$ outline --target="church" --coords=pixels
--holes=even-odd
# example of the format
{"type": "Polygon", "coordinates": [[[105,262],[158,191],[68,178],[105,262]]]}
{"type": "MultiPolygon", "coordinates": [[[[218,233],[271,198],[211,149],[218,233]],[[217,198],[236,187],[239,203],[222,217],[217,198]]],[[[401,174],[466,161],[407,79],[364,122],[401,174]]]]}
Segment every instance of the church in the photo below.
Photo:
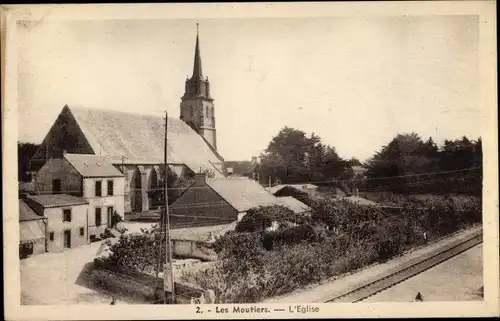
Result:
{"type": "Polygon", "coordinates": [[[154,208],[149,191],[161,188],[161,178],[165,173],[164,159],[165,125],[167,125],[167,170],[179,177],[188,177],[201,172],[209,172],[216,177],[225,177],[224,159],[217,151],[215,113],[213,99],[210,94],[210,83],[203,73],[198,32],[195,46],[193,75],[185,81],[185,93],[181,98],[179,119],[169,117],[166,122],[164,117],[121,112],[101,109],[95,109],[65,105],[30,162],[31,172],[37,172],[50,158],[61,158],[66,154],[88,154],[100,156],[123,173],[125,177],[124,212],[143,212],[154,208]]]}

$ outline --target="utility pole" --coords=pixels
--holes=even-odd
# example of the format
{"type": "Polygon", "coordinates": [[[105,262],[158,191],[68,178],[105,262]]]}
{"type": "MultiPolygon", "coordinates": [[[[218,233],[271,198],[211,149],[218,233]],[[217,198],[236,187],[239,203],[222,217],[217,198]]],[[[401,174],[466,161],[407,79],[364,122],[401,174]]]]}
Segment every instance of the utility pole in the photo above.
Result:
{"type": "Polygon", "coordinates": [[[162,228],[165,232],[165,241],[166,239],[165,254],[166,262],[164,272],[164,282],[165,304],[175,304],[175,299],[174,276],[173,270],[172,249],[170,235],[170,223],[169,219],[168,198],[168,179],[167,170],[168,166],[167,159],[167,147],[168,125],[168,112],[166,112],[165,125],[164,159],[165,172],[164,185],[164,209],[162,217],[162,228]],[[170,295],[168,294],[170,291],[170,295]]]}

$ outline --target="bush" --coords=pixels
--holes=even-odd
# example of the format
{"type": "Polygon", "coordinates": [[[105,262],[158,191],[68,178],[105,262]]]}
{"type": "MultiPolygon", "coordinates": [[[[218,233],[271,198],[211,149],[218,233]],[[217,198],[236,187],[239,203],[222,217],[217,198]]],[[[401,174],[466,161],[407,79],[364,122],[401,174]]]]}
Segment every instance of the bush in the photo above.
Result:
{"type": "Polygon", "coordinates": [[[291,245],[298,244],[305,241],[305,242],[312,243],[319,241],[319,236],[316,231],[310,224],[305,224],[281,230],[276,231],[264,232],[262,238],[262,242],[266,250],[272,250],[275,245],[291,245]]]}
{"type": "Polygon", "coordinates": [[[111,225],[112,227],[116,227],[118,223],[122,222],[123,220],[121,216],[115,211],[114,211],[111,218],[111,225]]]}
{"type": "Polygon", "coordinates": [[[274,221],[281,223],[291,222],[297,224],[303,224],[308,222],[308,218],[302,214],[297,214],[288,208],[283,206],[273,205],[275,206],[262,206],[248,210],[246,215],[239,221],[235,229],[236,232],[250,232],[263,231],[271,226],[274,221]]]}
{"type": "MultiPolygon", "coordinates": [[[[143,230],[141,234],[120,235],[118,242],[110,246],[111,255],[104,260],[103,264],[107,266],[110,269],[120,271],[132,271],[137,272],[152,271],[156,271],[157,263],[159,259],[164,262],[166,258],[159,258],[158,253],[158,245],[160,241],[165,245],[165,234],[159,233],[158,229],[153,228],[152,230],[143,230]]],[[[163,265],[160,265],[160,272],[161,270],[163,265]]]]}
{"type": "Polygon", "coordinates": [[[100,237],[102,240],[114,237],[115,236],[111,233],[110,229],[106,228],[103,233],[100,234],[100,237]]]}
{"type": "MultiPolygon", "coordinates": [[[[206,272],[186,273],[182,277],[207,289],[214,289],[220,303],[247,303],[258,302],[266,298],[287,293],[305,285],[366,266],[375,262],[383,262],[401,254],[406,250],[424,243],[423,232],[427,232],[431,239],[443,236],[473,223],[481,222],[481,200],[473,197],[426,197],[402,197],[400,201],[401,211],[389,211],[379,207],[357,205],[346,201],[319,200],[314,202],[312,220],[298,226],[267,232],[256,229],[251,232],[238,232],[228,233],[216,241],[217,250],[221,259],[214,268],[206,272]],[[323,225],[338,227],[338,231],[334,233],[322,231],[323,225]]],[[[256,210],[255,217],[269,218],[256,210]]]]}

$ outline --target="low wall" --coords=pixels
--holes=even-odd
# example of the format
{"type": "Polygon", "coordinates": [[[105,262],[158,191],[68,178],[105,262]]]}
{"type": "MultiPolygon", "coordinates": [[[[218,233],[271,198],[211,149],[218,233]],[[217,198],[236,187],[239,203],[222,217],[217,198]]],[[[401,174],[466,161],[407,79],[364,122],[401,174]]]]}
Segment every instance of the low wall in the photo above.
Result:
{"type": "MultiPolygon", "coordinates": [[[[136,299],[151,304],[155,302],[163,302],[164,291],[155,291],[156,286],[163,287],[164,280],[151,275],[135,273],[120,273],[108,270],[95,262],[91,272],[91,277],[95,285],[111,293],[115,293],[136,299]]],[[[200,298],[204,292],[204,290],[176,282],[175,285],[176,300],[178,304],[189,304],[192,298],[200,298]]]]}

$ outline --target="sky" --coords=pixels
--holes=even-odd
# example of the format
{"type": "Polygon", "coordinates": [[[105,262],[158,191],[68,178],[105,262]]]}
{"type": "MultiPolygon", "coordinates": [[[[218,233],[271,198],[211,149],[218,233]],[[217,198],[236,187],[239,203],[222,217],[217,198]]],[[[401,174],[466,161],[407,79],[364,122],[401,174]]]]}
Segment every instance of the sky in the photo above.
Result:
{"type": "Polygon", "coordinates": [[[40,143],[65,104],[160,115],[167,111],[170,117],[179,117],[180,103],[186,77],[192,73],[197,21],[200,25],[200,45],[204,75],[209,77],[215,106],[218,150],[226,160],[247,160],[264,150],[284,125],[319,135],[325,143],[333,146],[341,157],[367,159],[399,133],[416,132],[425,139],[431,136],[438,143],[465,135],[474,139],[480,136],[484,112],[479,105],[479,28],[477,16],[428,16],[345,18],[201,19],[46,21],[22,24],[18,28],[18,86],[19,140],[40,143]]]}

